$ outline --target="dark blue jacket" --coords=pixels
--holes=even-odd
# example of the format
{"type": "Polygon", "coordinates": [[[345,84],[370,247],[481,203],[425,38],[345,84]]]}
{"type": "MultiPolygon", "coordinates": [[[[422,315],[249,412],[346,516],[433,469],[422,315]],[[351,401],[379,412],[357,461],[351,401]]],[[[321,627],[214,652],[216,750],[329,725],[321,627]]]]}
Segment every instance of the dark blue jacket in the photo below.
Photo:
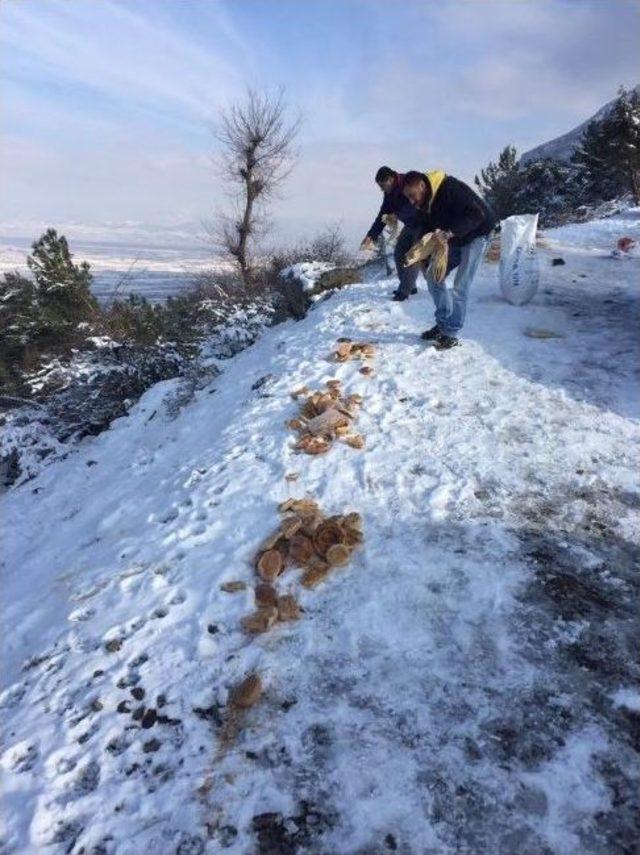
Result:
{"type": "Polygon", "coordinates": [[[460,247],[467,245],[477,237],[489,235],[497,223],[495,215],[482,199],[466,184],[452,176],[447,175],[439,184],[432,200],[428,200],[424,208],[418,209],[422,217],[423,228],[425,232],[440,229],[453,232],[453,237],[450,241],[450,245],[460,247]]]}
{"type": "Polygon", "coordinates": [[[388,214],[394,214],[401,222],[410,227],[419,227],[422,221],[422,213],[412,205],[403,194],[404,174],[398,174],[394,188],[384,196],[381,208],[367,235],[373,240],[377,240],[384,228],[383,215],[388,214]]]}

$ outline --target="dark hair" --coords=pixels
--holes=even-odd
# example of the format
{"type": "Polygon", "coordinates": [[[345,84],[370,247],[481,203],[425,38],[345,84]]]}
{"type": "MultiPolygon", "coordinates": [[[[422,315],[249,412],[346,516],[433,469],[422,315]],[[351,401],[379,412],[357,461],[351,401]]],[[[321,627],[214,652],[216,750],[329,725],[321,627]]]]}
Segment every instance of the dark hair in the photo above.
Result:
{"type": "Polygon", "coordinates": [[[414,170],[412,170],[405,173],[404,178],[404,186],[415,186],[418,182],[423,182],[428,184],[425,174],[414,170]]]}
{"type": "Polygon", "coordinates": [[[381,166],[376,173],[375,178],[376,183],[379,183],[389,178],[394,177],[398,174],[388,166],[381,166]]]}

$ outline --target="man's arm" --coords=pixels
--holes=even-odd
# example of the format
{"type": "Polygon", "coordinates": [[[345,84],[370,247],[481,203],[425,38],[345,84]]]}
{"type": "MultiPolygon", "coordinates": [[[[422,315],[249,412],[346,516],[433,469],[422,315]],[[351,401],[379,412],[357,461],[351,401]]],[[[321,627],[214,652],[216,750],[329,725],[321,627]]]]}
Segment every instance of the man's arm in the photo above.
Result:
{"type": "Polygon", "coordinates": [[[377,216],[367,234],[365,239],[370,238],[374,243],[378,239],[384,228],[384,223],[383,216],[386,214],[392,213],[392,207],[390,203],[390,197],[385,194],[381,207],[377,216]]]}

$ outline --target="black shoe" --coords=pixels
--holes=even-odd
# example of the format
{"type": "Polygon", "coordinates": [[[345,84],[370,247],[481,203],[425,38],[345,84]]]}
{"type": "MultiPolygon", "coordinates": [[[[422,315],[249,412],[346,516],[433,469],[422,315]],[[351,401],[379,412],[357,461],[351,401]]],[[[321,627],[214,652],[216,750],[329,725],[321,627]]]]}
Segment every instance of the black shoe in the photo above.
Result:
{"type": "Polygon", "coordinates": [[[456,346],[461,342],[455,337],[441,334],[437,337],[435,345],[435,349],[440,350],[444,350],[452,348],[456,346]]]}
{"type": "Polygon", "coordinates": [[[417,287],[415,287],[411,289],[410,293],[411,295],[415,295],[419,292],[418,291],[417,287]]]}
{"type": "Polygon", "coordinates": [[[421,334],[420,338],[425,341],[436,341],[441,334],[437,325],[426,331],[421,334]]]}
{"type": "Polygon", "coordinates": [[[410,295],[408,294],[403,294],[397,290],[393,292],[392,299],[394,301],[404,301],[408,299],[410,295]]]}

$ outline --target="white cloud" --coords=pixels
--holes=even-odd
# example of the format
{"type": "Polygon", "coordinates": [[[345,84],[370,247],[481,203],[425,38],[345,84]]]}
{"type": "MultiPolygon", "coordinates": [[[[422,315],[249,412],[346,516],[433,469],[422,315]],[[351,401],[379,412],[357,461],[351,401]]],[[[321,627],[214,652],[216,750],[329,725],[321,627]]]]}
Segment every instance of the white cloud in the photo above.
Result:
{"type": "Polygon", "coordinates": [[[408,111],[422,100],[436,118],[444,111],[502,120],[517,120],[534,117],[561,119],[567,131],[574,120],[581,121],[612,97],[620,84],[636,84],[638,71],[636,42],[640,18],[637,2],[602,3],[597,0],[521,0],[482,0],[443,0],[439,3],[410,6],[414,28],[424,33],[423,52],[416,52],[409,36],[403,51],[388,50],[381,61],[378,78],[380,93],[388,97],[391,91],[405,104],[408,111]]]}
{"type": "Polygon", "coordinates": [[[221,17],[221,27],[206,49],[148,12],[154,8],[149,4],[140,4],[140,13],[111,0],[92,2],[85,0],[42,0],[25,3],[10,0],[3,7],[2,39],[5,45],[24,57],[19,70],[26,71],[32,63],[45,70],[51,81],[88,86],[126,106],[136,105],[159,110],[181,110],[197,120],[209,119],[215,107],[242,89],[242,80],[229,55],[229,25],[226,17],[221,17]]]}

